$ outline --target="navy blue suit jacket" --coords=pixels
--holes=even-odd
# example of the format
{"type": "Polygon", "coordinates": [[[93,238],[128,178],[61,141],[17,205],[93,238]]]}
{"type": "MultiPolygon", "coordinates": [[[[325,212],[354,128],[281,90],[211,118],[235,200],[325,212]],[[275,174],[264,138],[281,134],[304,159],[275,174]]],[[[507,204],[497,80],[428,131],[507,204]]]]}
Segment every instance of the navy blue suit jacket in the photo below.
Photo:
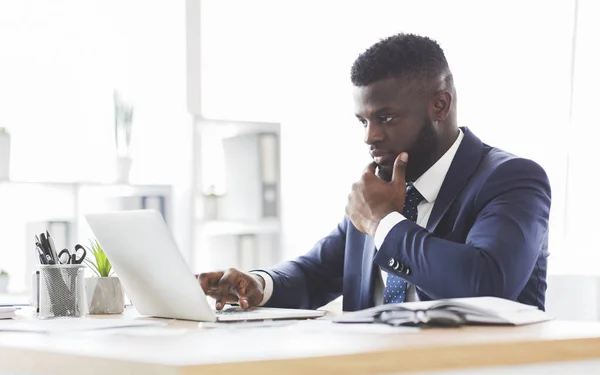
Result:
{"type": "Polygon", "coordinates": [[[380,249],[376,251],[372,237],[358,231],[347,217],[330,234],[321,240],[305,255],[265,270],[274,280],[274,291],[266,306],[316,309],[324,305],[343,294],[343,311],[353,311],[373,306],[376,277],[380,267],[387,272],[395,273],[416,286],[420,300],[463,297],[493,296],[514,300],[544,309],[546,287],[548,222],[551,202],[551,192],[547,175],[538,164],[482,143],[468,128],[462,128],[464,137],[451,164],[433,208],[426,229],[408,220],[398,223],[388,234],[380,249]],[[410,270],[410,274],[400,273],[389,266],[390,260],[394,260],[410,270]]]}

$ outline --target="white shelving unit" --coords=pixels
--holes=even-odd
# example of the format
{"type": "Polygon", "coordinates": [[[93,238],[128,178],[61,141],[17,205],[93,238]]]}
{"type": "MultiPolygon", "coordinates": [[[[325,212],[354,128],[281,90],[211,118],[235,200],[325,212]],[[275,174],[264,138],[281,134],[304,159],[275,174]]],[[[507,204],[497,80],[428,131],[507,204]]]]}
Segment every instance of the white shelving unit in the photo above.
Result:
{"type": "Polygon", "coordinates": [[[194,206],[193,268],[198,272],[213,269],[236,267],[244,270],[268,266],[281,260],[281,244],[279,144],[280,126],[275,123],[241,122],[237,121],[209,120],[196,117],[194,137],[194,174],[193,178],[194,206]],[[207,195],[212,189],[215,194],[211,198],[207,195]],[[262,141],[265,137],[269,137],[269,142],[262,141]]]}
{"type": "Polygon", "coordinates": [[[240,117],[252,117],[250,108],[257,105],[266,107],[268,102],[260,91],[253,97],[247,94],[248,90],[252,90],[250,85],[237,88],[245,91],[239,92],[230,91],[226,86],[236,81],[231,76],[217,77],[220,73],[210,69],[212,59],[223,64],[230,60],[221,53],[228,51],[228,43],[215,43],[214,34],[203,34],[202,22],[214,18],[216,10],[200,0],[186,0],[186,63],[187,105],[188,112],[193,118],[192,220],[191,239],[192,254],[190,262],[194,272],[233,267],[244,269],[266,266],[281,260],[282,253],[280,199],[279,153],[280,125],[274,108],[262,112],[262,117],[268,112],[273,118],[254,118],[250,121],[239,120],[240,117]],[[247,160],[236,155],[236,149],[251,148],[253,137],[264,133],[276,135],[275,148],[276,152],[274,173],[267,173],[267,180],[271,180],[274,193],[267,194],[267,198],[274,198],[274,204],[267,209],[268,215],[263,215],[264,207],[255,203],[263,201],[258,185],[265,176],[257,164],[256,157],[250,152],[247,160]],[[212,184],[219,198],[206,200],[212,184]],[[223,139],[232,140],[225,147],[220,144],[223,139]],[[211,104],[217,108],[208,108],[211,104]]]}

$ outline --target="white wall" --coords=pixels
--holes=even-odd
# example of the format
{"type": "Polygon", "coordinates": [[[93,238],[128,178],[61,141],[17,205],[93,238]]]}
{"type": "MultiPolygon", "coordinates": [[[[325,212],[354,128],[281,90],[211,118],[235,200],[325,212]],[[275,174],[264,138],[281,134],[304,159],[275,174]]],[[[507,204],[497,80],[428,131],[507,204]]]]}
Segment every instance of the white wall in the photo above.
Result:
{"type": "Polygon", "coordinates": [[[132,0],[63,0],[51,2],[40,0],[0,2],[0,109],[0,126],[7,126],[13,135],[11,178],[38,180],[109,180],[114,154],[113,90],[119,90],[134,103],[133,130],[133,182],[189,181],[189,171],[172,167],[188,159],[186,143],[191,144],[190,122],[186,106],[185,4],[178,2],[164,2],[132,0]]]}
{"type": "MultiPolygon", "coordinates": [[[[15,180],[54,181],[110,181],[115,154],[112,89],[121,90],[134,104],[132,155],[134,159],[131,176],[132,183],[161,183],[174,185],[173,229],[176,238],[186,257],[191,250],[189,221],[191,217],[190,203],[192,123],[186,107],[186,74],[185,3],[176,1],[106,0],[21,0],[0,2],[0,126],[7,126],[12,134],[11,178],[15,180]]],[[[14,291],[22,286],[24,225],[27,221],[70,216],[72,200],[70,194],[61,193],[61,199],[43,201],[42,197],[53,197],[46,189],[33,199],[29,190],[41,191],[36,187],[21,191],[10,186],[0,188],[6,195],[0,198],[0,237],[0,265],[9,268],[15,276],[14,291]],[[18,256],[9,255],[15,251],[19,252],[18,256]]]]}
{"type": "MultiPolygon", "coordinates": [[[[575,60],[573,103],[573,120],[571,129],[562,133],[569,151],[569,175],[567,180],[569,192],[568,208],[565,212],[565,220],[569,221],[566,228],[567,236],[566,242],[569,254],[581,254],[594,255],[593,262],[600,265],[600,244],[595,238],[598,226],[597,214],[600,210],[600,202],[597,198],[599,178],[597,176],[599,155],[598,150],[598,143],[600,139],[600,118],[597,112],[600,82],[598,71],[600,64],[600,44],[599,40],[600,30],[600,2],[593,0],[580,0],[575,60]]],[[[562,153],[564,148],[557,150],[562,153]]]]}
{"type": "Polygon", "coordinates": [[[375,1],[356,3],[346,3],[342,12],[336,2],[308,2],[287,11],[293,14],[281,35],[286,67],[280,78],[284,83],[282,141],[282,178],[283,220],[286,251],[289,257],[305,252],[322,236],[329,232],[343,216],[346,199],[351,183],[357,179],[368,160],[366,147],[362,142],[362,129],[353,116],[350,90],[349,69],[357,54],[381,38],[399,32],[412,32],[427,35],[438,40],[444,49],[455,76],[458,93],[460,125],[469,126],[483,141],[540,162],[550,175],[553,185],[552,235],[559,235],[552,245],[552,251],[561,251],[560,238],[563,234],[564,190],[567,158],[557,157],[564,129],[569,125],[569,109],[571,46],[574,16],[574,2],[518,1],[481,2],[477,1],[375,1]]]}
{"type": "Polygon", "coordinates": [[[555,318],[561,320],[576,320],[587,321],[600,320],[600,276],[594,274],[584,273],[568,273],[564,274],[551,274],[548,278],[548,288],[546,296],[546,311],[555,318]]]}

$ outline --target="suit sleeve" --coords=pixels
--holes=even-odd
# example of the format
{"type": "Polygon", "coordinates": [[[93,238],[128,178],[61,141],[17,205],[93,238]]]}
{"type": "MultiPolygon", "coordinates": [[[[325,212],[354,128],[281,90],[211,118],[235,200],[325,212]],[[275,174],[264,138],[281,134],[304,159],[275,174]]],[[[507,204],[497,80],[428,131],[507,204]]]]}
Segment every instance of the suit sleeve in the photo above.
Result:
{"type": "Polygon", "coordinates": [[[259,270],[267,273],[273,279],[273,291],[271,297],[264,306],[287,308],[315,309],[325,305],[342,294],[342,287],[346,233],[349,221],[346,217],[331,233],[322,239],[307,253],[294,260],[284,262],[272,268],[259,270]]]}
{"type": "Polygon", "coordinates": [[[419,287],[433,299],[484,296],[493,296],[515,300],[526,285],[540,253],[541,245],[547,236],[551,199],[550,185],[547,176],[540,166],[526,159],[513,159],[503,163],[492,172],[478,192],[474,204],[478,211],[464,243],[453,242],[436,237],[423,228],[408,220],[401,221],[389,232],[375,258],[375,263],[388,272],[397,273],[387,264],[392,257],[411,269],[410,275],[398,275],[419,287]]]}

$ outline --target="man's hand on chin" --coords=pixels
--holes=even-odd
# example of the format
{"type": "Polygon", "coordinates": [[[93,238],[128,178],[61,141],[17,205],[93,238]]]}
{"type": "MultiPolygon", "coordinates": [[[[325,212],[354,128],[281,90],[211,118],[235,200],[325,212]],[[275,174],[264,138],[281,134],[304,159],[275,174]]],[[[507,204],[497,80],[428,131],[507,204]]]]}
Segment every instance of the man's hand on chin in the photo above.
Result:
{"type": "Polygon", "coordinates": [[[408,154],[402,153],[395,159],[391,182],[386,182],[375,175],[376,167],[376,163],[371,163],[364,171],[359,181],[353,184],[351,191],[348,197],[348,202],[346,208],[346,214],[358,230],[373,237],[381,220],[390,213],[395,211],[402,212],[404,205],[406,193],[406,188],[405,171],[408,159],[408,154]]]}

